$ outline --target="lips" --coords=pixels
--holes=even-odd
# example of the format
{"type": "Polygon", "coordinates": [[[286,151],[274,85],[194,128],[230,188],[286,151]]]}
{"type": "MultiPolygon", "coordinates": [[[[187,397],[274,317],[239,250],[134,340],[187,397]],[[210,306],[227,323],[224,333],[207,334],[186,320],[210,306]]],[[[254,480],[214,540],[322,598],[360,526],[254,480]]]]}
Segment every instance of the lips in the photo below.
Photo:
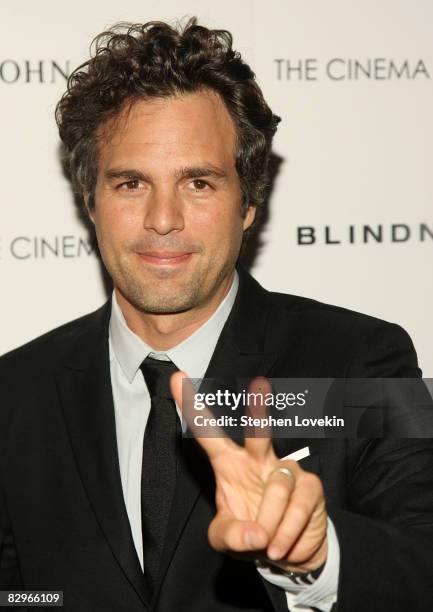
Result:
{"type": "Polygon", "coordinates": [[[186,262],[190,258],[192,254],[191,252],[178,251],[146,251],[144,252],[138,252],[137,254],[141,260],[154,265],[177,265],[186,262]]]}

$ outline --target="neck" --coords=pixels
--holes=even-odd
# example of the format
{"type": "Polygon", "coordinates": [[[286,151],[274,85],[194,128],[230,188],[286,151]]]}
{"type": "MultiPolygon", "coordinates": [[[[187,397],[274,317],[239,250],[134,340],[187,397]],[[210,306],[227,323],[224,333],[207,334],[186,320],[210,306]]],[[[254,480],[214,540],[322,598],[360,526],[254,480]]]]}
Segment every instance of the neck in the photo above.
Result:
{"type": "Polygon", "coordinates": [[[116,299],[128,326],[131,330],[150,346],[156,350],[161,351],[167,350],[177,345],[190,336],[208,320],[215,312],[229,291],[234,277],[233,273],[210,300],[201,306],[179,313],[161,314],[145,313],[136,308],[115,288],[116,299]]]}

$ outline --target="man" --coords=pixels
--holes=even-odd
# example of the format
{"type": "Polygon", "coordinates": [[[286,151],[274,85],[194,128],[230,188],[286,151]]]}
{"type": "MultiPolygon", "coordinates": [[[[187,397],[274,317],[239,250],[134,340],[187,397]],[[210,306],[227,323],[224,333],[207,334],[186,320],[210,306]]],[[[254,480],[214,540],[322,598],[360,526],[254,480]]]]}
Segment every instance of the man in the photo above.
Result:
{"type": "Polygon", "coordinates": [[[2,400],[0,430],[0,587],[5,590],[63,590],[66,611],[189,611],[193,612],[287,610],[430,610],[433,594],[432,565],[433,454],[430,440],[358,440],[246,438],[242,446],[227,438],[179,439],[182,377],[256,378],[256,385],[267,387],[262,377],[415,377],[420,375],[411,341],[398,326],[310,300],[265,292],[237,262],[242,241],[264,199],[271,142],[279,119],[269,110],[249,68],[233,50],[228,32],[207,30],[192,20],[181,30],[160,22],[115,29],[97,38],[97,54],[73,74],[56,113],[71,175],[95,228],[103,262],[114,282],[113,298],[97,312],[70,323],[1,358],[2,400]],[[167,387],[170,379],[177,412],[167,387]]]}

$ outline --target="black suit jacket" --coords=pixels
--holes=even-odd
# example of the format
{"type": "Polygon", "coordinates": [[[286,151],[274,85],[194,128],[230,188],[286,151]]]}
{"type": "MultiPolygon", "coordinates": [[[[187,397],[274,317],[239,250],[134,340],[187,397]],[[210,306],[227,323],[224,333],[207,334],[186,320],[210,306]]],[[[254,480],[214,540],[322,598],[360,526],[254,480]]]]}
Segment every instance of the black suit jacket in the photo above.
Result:
{"type": "MultiPolygon", "coordinates": [[[[214,514],[214,479],[208,461],[194,440],[183,440],[182,465],[156,592],[151,601],[134,547],[122,493],[118,461],[108,353],[108,327],[110,308],[108,303],[99,310],[51,332],[0,359],[0,589],[64,590],[64,610],[70,612],[141,612],[152,609],[161,612],[252,612],[288,609],[283,591],[263,581],[252,564],[212,551],[207,541],[207,528],[214,514]]],[[[431,611],[433,604],[433,453],[431,440],[374,439],[370,440],[319,439],[301,440],[275,439],[275,449],[280,458],[308,444],[312,455],[299,463],[321,476],[329,509],[342,549],[337,611],[342,612],[402,610],[431,611]]],[[[207,376],[331,377],[420,376],[414,350],[408,335],[397,326],[356,313],[303,298],[266,292],[241,268],[239,293],[208,368],[207,376]]]]}

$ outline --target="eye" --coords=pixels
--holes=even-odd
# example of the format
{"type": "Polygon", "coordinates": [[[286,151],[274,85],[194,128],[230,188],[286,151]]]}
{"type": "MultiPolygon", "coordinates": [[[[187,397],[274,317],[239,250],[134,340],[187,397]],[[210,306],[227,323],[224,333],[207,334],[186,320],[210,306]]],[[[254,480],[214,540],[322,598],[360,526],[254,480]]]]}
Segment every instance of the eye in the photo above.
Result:
{"type": "Polygon", "coordinates": [[[192,182],[195,191],[204,191],[207,189],[205,188],[210,188],[210,185],[205,180],[201,179],[194,179],[192,182]]]}
{"type": "Polygon", "coordinates": [[[137,179],[133,179],[122,183],[117,187],[120,189],[132,191],[138,189],[140,185],[140,181],[137,179]]]}

